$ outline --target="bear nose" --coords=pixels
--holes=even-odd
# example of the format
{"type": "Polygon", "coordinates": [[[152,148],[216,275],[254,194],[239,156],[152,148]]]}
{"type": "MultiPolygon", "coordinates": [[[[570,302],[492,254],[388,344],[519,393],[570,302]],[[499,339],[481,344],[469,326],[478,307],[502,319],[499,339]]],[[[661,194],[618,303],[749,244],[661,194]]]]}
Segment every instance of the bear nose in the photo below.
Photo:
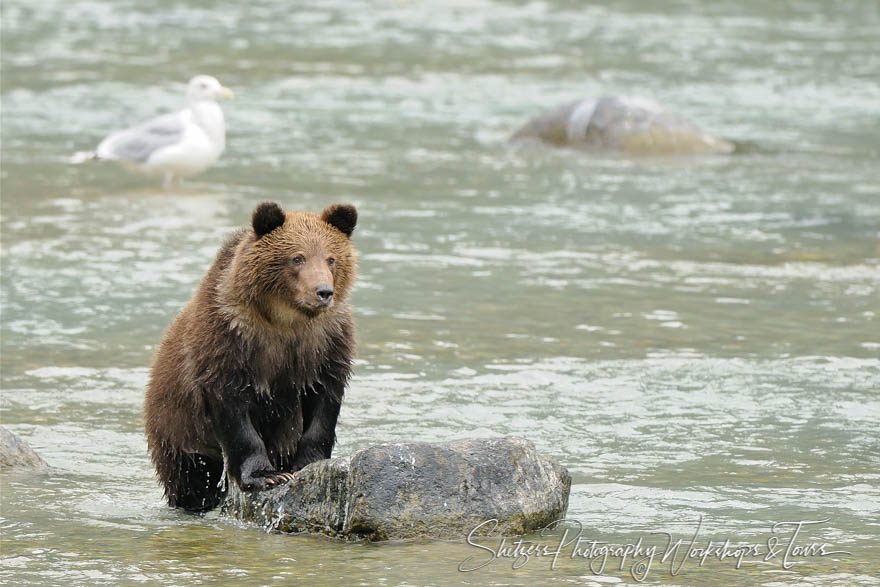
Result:
{"type": "Polygon", "coordinates": [[[332,288],[328,285],[320,285],[316,287],[316,294],[323,305],[325,305],[329,303],[334,293],[332,288]]]}

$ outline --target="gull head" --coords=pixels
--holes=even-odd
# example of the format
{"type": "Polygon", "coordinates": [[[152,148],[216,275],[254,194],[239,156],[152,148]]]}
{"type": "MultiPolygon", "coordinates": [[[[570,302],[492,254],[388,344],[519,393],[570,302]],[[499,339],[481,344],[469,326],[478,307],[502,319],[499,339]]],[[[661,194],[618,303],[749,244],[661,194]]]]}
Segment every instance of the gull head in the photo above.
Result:
{"type": "Polygon", "coordinates": [[[189,103],[194,103],[207,100],[212,101],[218,98],[223,98],[230,99],[234,96],[231,90],[221,85],[217,79],[211,76],[205,75],[199,75],[194,77],[189,81],[187,89],[187,98],[189,103]]]}

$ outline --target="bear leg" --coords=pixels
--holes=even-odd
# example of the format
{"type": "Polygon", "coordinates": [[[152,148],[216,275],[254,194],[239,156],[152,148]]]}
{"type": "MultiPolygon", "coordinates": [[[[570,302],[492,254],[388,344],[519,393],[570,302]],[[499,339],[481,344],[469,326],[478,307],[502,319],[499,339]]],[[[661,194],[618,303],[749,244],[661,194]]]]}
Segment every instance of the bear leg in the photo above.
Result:
{"type": "Polygon", "coordinates": [[[290,481],[293,477],[292,473],[278,471],[269,459],[264,442],[251,421],[248,404],[235,398],[222,398],[215,396],[210,398],[209,411],[213,421],[215,434],[221,445],[226,458],[228,474],[238,485],[242,491],[260,491],[290,481]]]}
{"type": "Polygon", "coordinates": [[[293,462],[293,471],[298,471],[308,464],[331,457],[333,448],[336,440],[335,429],[341,406],[342,388],[336,389],[317,386],[315,392],[303,394],[302,399],[303,434],[299,440],[293,462]]]}
{"type": "Polygon", "coordinates": [[[226,493],[225,481],[223,477],[224,465],[222,460],[198,454],[177,452],[168,456],[165,466],[158,467],[160,478],[164,484],[166,497],[170,506],[183,508],[188,511],[201,512],[211,510],[219,505],[226,493]]]}

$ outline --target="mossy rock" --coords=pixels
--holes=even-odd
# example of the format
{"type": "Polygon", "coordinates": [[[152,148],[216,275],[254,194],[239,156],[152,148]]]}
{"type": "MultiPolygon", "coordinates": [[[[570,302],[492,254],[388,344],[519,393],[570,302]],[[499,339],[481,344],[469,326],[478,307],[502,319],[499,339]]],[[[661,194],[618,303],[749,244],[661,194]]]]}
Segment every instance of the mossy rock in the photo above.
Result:
{"type": "Polygon", "coordinates": [[[533,533],[564,517],[567,509],[571,480],[567,470],[552,460],[539,454],[531,442],[514,437],[491,439],[471,439],[439,444],[421,443],[386,444],[361,450],[348,457],[330,459],[311,464],[298,473],[294,480],[280,487],[257,493],[243,493],[233,486],[224,505],[227,514],[277,532],[309,532],[353,540],[386,540],[422,537],[441,538],[463,538],[482,522],[494,519],[499,524],[483,526],[497,535],[516,535],[533,533]]]}
{"type": "Polygon", "coordinates": [[[668,110],[652,99],[634,96],[603,95],[597,99],[583,99],[572,102],[540,115],[528,122],[513,135],[512,140],[534,139],[553,145],[571,147],[595,152],[618,153],[628,155],[663,155],[729,153],[735,150],[734,143],[710,134],[688,120],[668,110]]]}
{"type": "Polygon", "coordinates": [[[0,427],[0,470],[8,472],[13,472],[21,470],[35,471],[48,470],[49,466],[29,445],[28,443],[15,434],[4,427],[0,427]]]}

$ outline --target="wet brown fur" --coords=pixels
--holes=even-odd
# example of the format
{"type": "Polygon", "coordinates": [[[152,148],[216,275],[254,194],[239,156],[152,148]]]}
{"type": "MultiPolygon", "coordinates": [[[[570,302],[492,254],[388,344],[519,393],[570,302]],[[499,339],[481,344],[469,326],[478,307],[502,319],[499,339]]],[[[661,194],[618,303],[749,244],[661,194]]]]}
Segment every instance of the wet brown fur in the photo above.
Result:
{"type": "Polygon", "coordinates": [[[145,401],[146,434],[152,459],[170,504],[197,511],[216,507],[223,494],[222,473],[225,456],[229,476],[245,489],[261,489],[279,481],[278,473],[293,471],[316,459],[329,457],[335,437],[333,430],[354,355],[354,324],[347,298],[356,275],[357,257],[349,237],[357,217],[353,207],[331,206],[321,215],[306,212],[286,212],[282,216],[268,204],[261,204],[254,213],[253,227],[237,231],[226,241],[190,302],[174,320],[156,353],[145,401]],[[322,304],[316,289],[329,286],[333,292],[330,304],[322,304]],[[269,211],[268,227],[261,215],[269,211]]]}

